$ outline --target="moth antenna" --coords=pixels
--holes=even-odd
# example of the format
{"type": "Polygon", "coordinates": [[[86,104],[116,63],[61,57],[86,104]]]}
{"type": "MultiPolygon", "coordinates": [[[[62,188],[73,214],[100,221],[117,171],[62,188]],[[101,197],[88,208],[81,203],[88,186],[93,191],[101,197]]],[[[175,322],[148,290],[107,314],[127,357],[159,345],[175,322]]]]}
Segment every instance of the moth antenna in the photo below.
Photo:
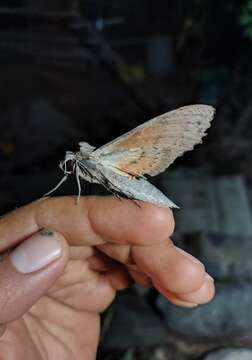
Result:
{"type": "Polygon", "coordinates": [[[65,175],[54,188],[45,194],[44,193],[43,197],[47,196],[57,190],[63,183],[64,182],[67,180],[68,175],[65,175]]]}

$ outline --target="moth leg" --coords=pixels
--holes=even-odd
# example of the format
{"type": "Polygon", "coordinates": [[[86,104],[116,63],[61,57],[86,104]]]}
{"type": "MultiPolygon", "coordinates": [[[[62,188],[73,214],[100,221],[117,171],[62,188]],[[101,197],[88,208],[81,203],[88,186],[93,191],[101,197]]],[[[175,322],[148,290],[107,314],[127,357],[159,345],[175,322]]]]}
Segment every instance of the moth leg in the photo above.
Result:
{"type": "MultiPolygon", "coordinates": [[[[132,200],[137,207],[141,208],[141,207],[136,201],[131,193],[125,193],[125,194],[120,191],[120,188],[116,187],[111,181],[104,176],[102,176],[102,185],[114,196],[121,201],[123,201],[124,197],[128,199],[132,200]],[[121,196],[123,194],[124,196],[125,197],[121,196]]],[[[129,175],[128,173],[127,175],[129,175]]]]}
{"type": "Polygon", "coordinates": [[[127,195],[127,198],[133,202],[138,208],[143,208],[141,206],[132,195],[127,195]]]}
{"type": "Polygon", "coordinates": [[[115,192],[114,194],[112,191],[112,193],[115,197],[121,201],[125,200],[123,199],[128,199],[132,201],[138,208],[142,208],[140,204],[131,196],[130,195],[126,195],[125,197],[120,196],[119,194],[115,192]]]}
{"type": "MultiPolygon", "coordinates": [[[[121,194],[120,189],[116,187],[107,179],[105,179],[106,181],[103,185],[116,197],[120,200],[122,201],[123,199],[123,197],[119,195],[121,194]],[[111,190],[114,189],[115,189],[115,192],[111,190]]],[[[135,199],[131,193],[127,193],[129,194],[125,194],[125,197],[133,201],[134,204],[139,208],[141,208],[141,205],[137,203],[136,199],[135,199]]],[[[129,180],[136,178],[138,179],[141,178],[146,178],[143,176],[135,175],[128,173],[126,174],[129,176],[129,180]]]]}
{"type": "Polygon", "coordinates": [[[142,209],[141,205],[134,199],[131,199],[132,202],[133,200],[133,202],[138,208],[142,209]]]}
{"type": "Polygon", "coordinates": [[[78,205],[80,199],[81,193],[81,187],[79,174],[80,170],[79,172],[79,168],[77,165],[76,168],[75,174],[78,188],[78,195],[76,201],[76,205],[78,205]]]}
{"type": "MultiPolygon", "coordinates": [[[[103,185],[108,191],[109,192],[116,198],[121,201],[123,200],[123,197],[119,195],[121,194],[117,191],[115,190],[114,192],[110,186],[104,183],[103,184],[103,185]]],[[[109,182],[108,183],[109,185],[109,182]]]]}
{"type": "Polygon", "coordinates": [[[124,197],[120,196],[120,189],[118,188],[114,185],[104,176],[102,176],[101,181],[102,179],[102,184],[106,189],[109,192],[114,196],[121,201],[124,199],[122,198],[124,197]]]}
{"type": "Polygon", "coordinates": [[[141,208],[141,207],[130,193],[126,194],[125,193],[125,197],[122,196],[119,188],[117,188],[113,185],[106,179],[108,184],[107,186],[105,185],[104,185],[107,189],[107,190],[111,192],[113,196],[114,196],[121,201],[122,201],[126,198],[133,201],[133,202],[137,207],[141,208]],[[115,190],[114,192],[112,189],[112,185],[115,190]]]}
{"type": "Polygon", "coordinates": [[[127,172],[126,175],[127,173],[128,178],[130,181],[134,179],[146,179],[146,177],[142,175],[131,173],[127,172]]]}
{"type": "Polygon", "coordinates": [[[115,192],[113,192],[111,191],[113,196],[115,196],[118,200],[123,201],[123,197],[121,197],[119,193],[115,192]]]}

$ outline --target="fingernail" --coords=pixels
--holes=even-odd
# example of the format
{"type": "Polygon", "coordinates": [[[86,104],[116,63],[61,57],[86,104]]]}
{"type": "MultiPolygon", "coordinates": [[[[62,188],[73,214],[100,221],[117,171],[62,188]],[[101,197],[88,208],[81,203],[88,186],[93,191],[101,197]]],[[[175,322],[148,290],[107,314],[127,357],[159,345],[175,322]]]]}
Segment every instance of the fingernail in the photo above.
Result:
{"type": "Polygon", "coordinates": [[[184,256],[191,260],[192,261],[197,264],[202,264],[200,265],[204,266],[199,260],[190,254],[186,252],[180,248],[176,246],[175,247],[177,250],[178,251],[184,256]]]}
{"type": "Polygon", "coordinates": [[[57,239],[53,231],[49,230],[43,230],[38,233],[34,235],[29,239],[20,244],[10,255],[10,259],[13,265],[18,272],[26,274],[34,272],[41,269],[53,261],[60,256],[61,252],[61,247],[60,243],[57,239]]]}
{"type": "Polygon", "coordinates": [[[187,308],[194,308],[198,306],[200,304],[190,303],[184,303],[183,306],[187,308]]]}

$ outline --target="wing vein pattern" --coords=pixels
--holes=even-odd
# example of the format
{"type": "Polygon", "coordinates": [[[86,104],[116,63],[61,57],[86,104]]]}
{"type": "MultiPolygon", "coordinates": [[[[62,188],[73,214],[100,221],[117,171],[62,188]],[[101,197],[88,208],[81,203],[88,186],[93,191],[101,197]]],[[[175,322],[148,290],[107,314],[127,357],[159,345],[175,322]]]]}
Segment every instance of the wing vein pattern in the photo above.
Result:
{"type": "Polygon", "coordinates": [[[153,176],[158,174],[170,166],[176,158],[182,155],[187,151],[192,150],[195,145],[202,142],[202,138],[206,135],[206,131],[209,127],[214,115],[215,110],[212,106],[206,105],[189,105],[164,114],[146,122],[114,140],[92,152],[91,157],[102,163],[120,170],[125,173],[140,176],[147,174],[153,176]]]}

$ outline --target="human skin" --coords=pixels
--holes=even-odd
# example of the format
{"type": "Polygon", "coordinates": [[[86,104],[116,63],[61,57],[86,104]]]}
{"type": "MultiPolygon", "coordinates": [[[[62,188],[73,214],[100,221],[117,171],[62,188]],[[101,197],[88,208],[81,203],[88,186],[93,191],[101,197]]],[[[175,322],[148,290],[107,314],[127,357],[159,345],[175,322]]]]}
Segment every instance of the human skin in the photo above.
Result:
{"type": "Polygon", "coordinates": [[[210,301],[214,295],[214,282],[207,274],[203,265],[190,255],[175,247],[170,238],[174,228],[173,214],[169,209],[161,208],[146,203],[121,200],[111,197],[82,197],[77,206],[73,197],[58,197],[39,200],[11,212],[0,219],[0,251],[2,255],[0,265],[0,359],[8,360],[61,359],[95,360],[100,331],[100,314],[111,304],[117,291],[126,288],[133,280],[144,286],[153,286],[171,302],[180,306],[191,307],[210,301]]]}

